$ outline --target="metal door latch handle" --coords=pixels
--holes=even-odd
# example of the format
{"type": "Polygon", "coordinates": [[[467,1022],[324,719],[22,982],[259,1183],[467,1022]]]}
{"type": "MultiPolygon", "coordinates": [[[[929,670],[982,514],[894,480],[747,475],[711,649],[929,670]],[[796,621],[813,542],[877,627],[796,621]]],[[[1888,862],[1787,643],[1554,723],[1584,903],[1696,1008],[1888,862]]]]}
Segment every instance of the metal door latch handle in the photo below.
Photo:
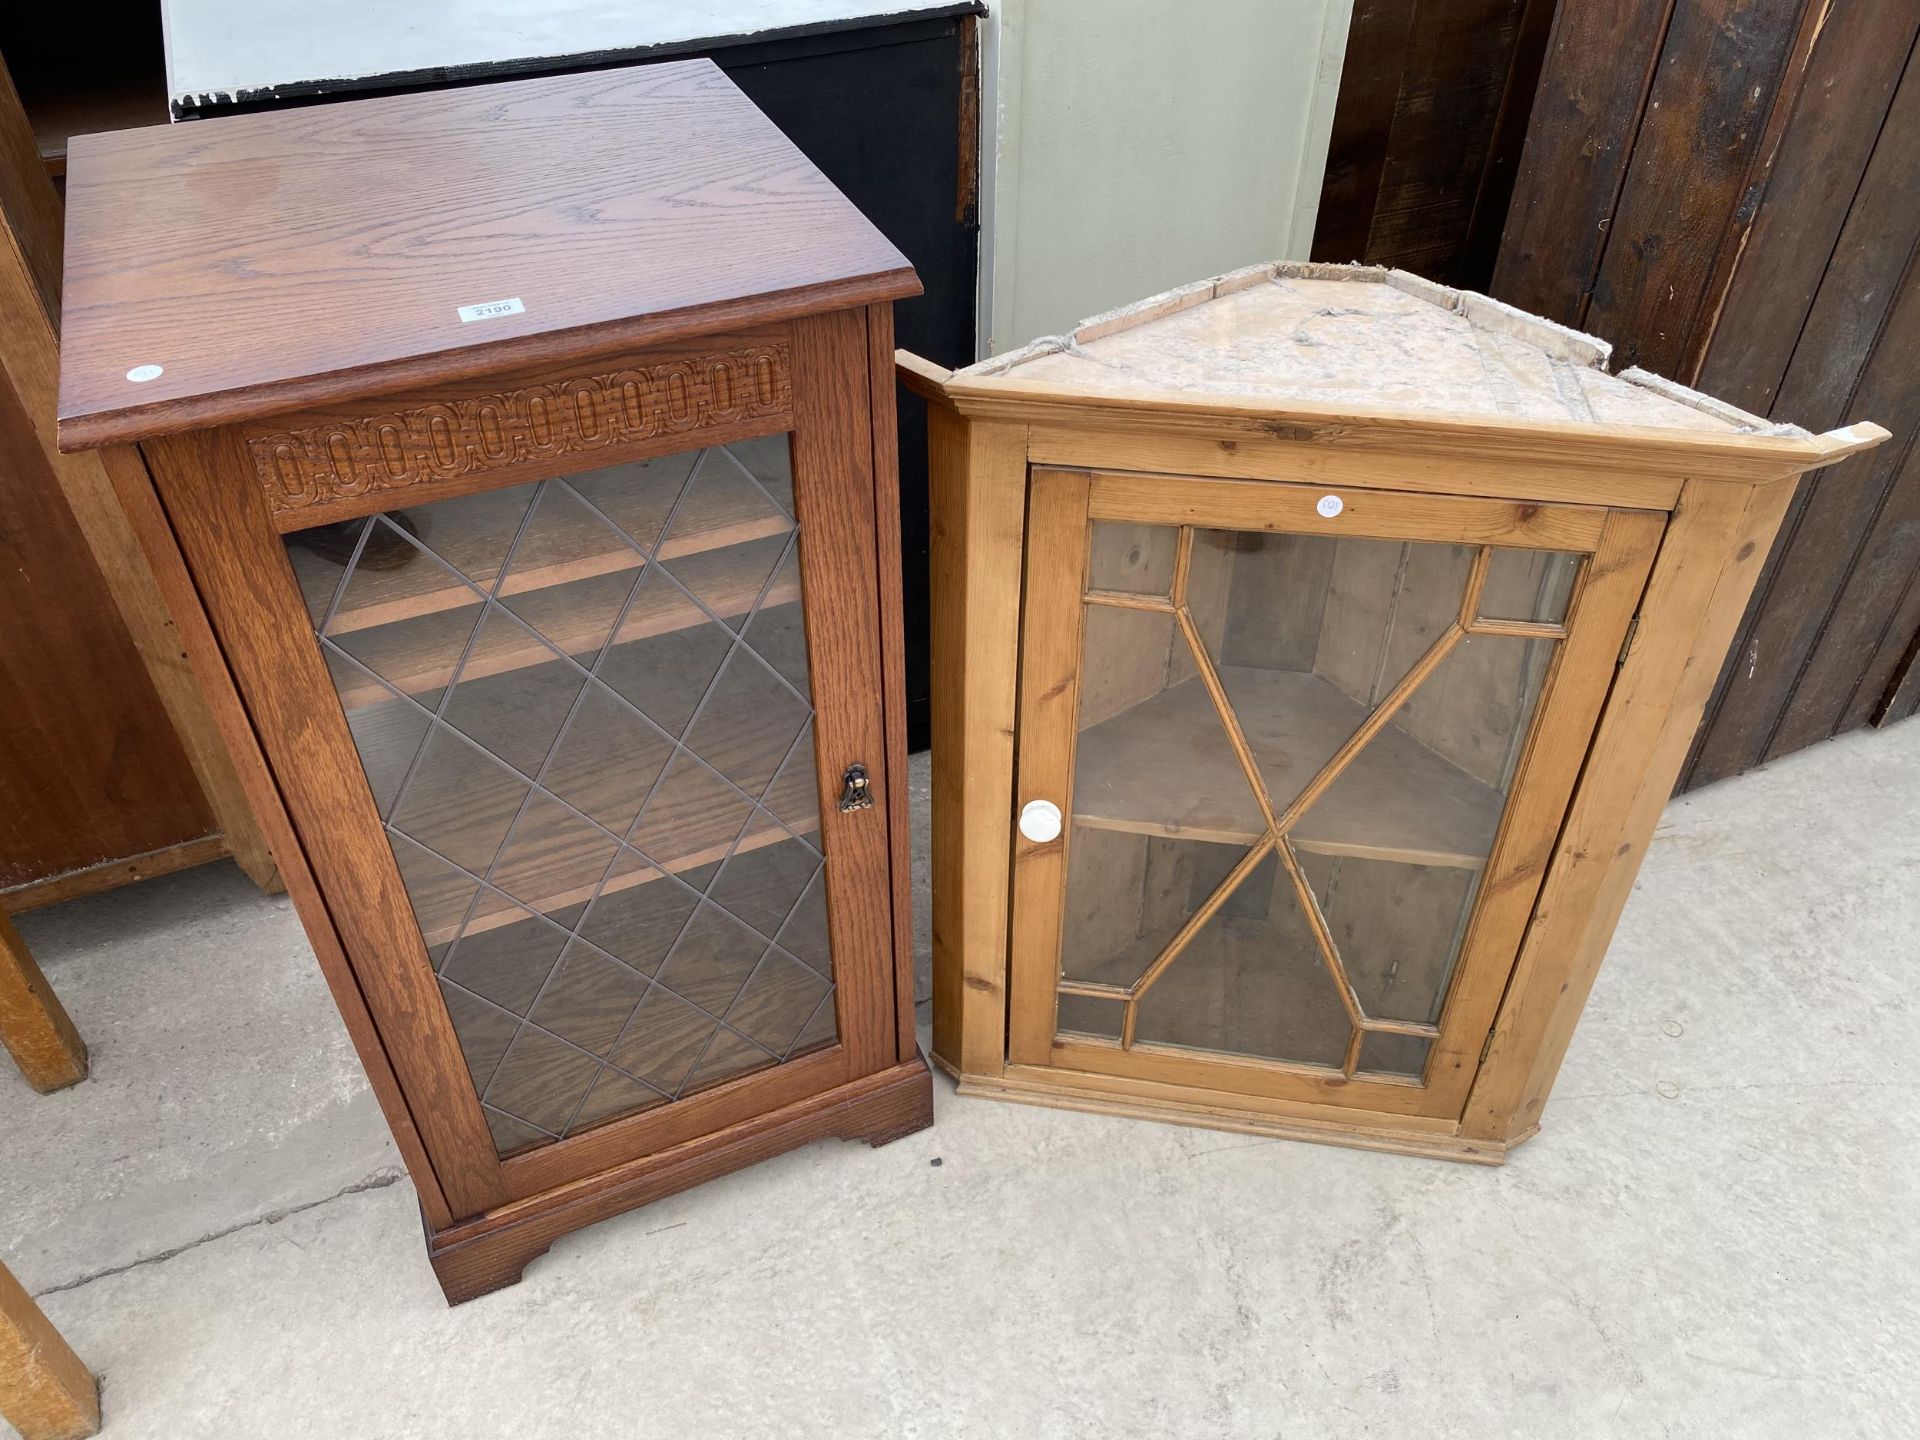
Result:
{"type": "Polygon", "coordinates": [[[864,764],[855,762],[846,769],[843,778],[843,789],[839,804],[840,812],[850,812],[871,808],[875,803],[868,772],[864,764]]]}

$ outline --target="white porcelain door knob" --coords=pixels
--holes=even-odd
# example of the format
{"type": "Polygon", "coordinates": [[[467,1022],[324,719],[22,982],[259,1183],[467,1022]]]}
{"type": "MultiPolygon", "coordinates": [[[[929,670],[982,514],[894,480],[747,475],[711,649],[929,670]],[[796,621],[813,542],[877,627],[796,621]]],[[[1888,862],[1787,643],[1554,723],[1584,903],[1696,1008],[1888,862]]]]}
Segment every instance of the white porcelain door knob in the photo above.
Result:
{"type": "Polygon", "coordinates": [[[1021,811],[1018,822],[1020,833],[1027,839],[1036,843],[1048,843],[1058,838],[1062,831],[1063,819],[1061,809],[1051,802],[1043,800],[1028,801],[1021,811]]]}

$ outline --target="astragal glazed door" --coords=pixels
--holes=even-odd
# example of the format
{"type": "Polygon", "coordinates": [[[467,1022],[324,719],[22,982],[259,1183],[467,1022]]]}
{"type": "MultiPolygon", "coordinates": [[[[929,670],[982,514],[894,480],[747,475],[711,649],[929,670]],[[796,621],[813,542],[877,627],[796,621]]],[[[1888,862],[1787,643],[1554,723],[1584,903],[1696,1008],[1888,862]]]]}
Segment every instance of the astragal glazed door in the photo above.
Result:
{"type": "Polygon", "coordinates": [[[1032,480],[1017,759],[1011,1061],[1245,1095],[1429,1116],[1459,1114],[1659,538],[1664,516],[1645,512],[1248,481],[1035,469],[1032,480]]]}

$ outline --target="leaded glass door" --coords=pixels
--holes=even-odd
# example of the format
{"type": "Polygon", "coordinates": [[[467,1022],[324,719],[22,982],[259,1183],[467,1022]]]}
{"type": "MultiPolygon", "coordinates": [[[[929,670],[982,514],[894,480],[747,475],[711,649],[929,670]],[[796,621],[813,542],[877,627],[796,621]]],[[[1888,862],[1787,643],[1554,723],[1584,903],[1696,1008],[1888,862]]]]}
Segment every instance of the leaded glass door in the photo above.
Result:
{"type": "Polygon", "coordinates": [[[1039,470],[1033,473],[1018,742],[1010,1053],[1012,1061],[1271,1097],[1438,1116],[1458,1113],[1660,534],[1660,518],[1637,512],[1253,482],[1039,470]]]}
{"type": "Polygon", "coordinates": [[[857,740],[878,731],[877,692],[851,683],[871,652],[846,653],[875,623],[870,508],[864,531],[796,483],[789,434],[782,433],[451,496],[287,534],[285,547],[359,759],[472,1087],[513,1194],[553,1183],[585,1140],[595,1169],[837,1084],[890,1058],[874,995],[892,996],[883,932],[860,918],[887,897],[851,894],[861,875],[886,874],[884,823],[840,813],[841,773],[823,774],[819,755],[858,753],[877,771],[885,758],[857,740]],[[820,596],[829,595],[838,626],[819,621],[820,596]]]}

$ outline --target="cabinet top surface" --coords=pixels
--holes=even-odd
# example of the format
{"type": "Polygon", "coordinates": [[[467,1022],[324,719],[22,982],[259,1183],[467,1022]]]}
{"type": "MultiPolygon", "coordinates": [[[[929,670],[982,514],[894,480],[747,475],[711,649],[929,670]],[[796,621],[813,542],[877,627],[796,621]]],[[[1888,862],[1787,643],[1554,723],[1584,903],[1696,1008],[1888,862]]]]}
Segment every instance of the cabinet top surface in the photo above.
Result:
{"type": "Polygon", "coordinates": [[[1379,267],[1276,262],[1197,282],[1083,322],[1073,331],[952,373],[938,387],[969,413],[1020,416],[1099,410],[1149,427],[1171,416],[1200,414],[1302,423],[1316,438],[1385,440],[1427,432],[1466,445],[1532,443],[1540,454],[1605,454],[1619,464],[1711,457],[1754,468],[1757,479],[1821,465],[1886,439],[1886,431],[1867,423],[1818,438],[1795,426],[1770,422],[1642,370],[1609,373],[1607,343],[1479,295],[1379,267]]]}
{"type": "Polygon", "coordinates": [[[918,293],[909,263],[709,60],[695,60],[319,106],[77,138],[70,158],[59,414],[63,449],[129,440],[471,374],[918,293]]]}

